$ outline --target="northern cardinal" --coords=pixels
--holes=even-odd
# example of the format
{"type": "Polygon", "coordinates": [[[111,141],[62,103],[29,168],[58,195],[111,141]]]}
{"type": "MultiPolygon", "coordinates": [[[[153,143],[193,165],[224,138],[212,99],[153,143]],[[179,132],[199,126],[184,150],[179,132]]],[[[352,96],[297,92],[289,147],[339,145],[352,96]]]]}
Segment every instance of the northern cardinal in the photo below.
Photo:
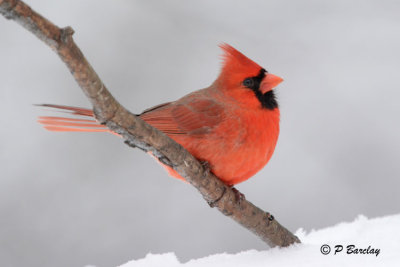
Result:
{"type": "MultiPolygon", "coordinates": [[[[279,119],[280,113],[273,89],[281,82],[282,78],[269,73],[264,69],[228,44],[222,44],[223,56],[223,65],[220,74],[211,86],[191,93],[175,101],[162,104],[146,110],[138,116],[149,124],[163,132],[185,148],[200,161],[206,162],[212,172],[227,185],[232,186],[248,179],[265,166],[273,154],[279,134],[279,119]]],[[[51,131],[67,131],[110,132],[110,130],[95,120],[92,110],[67,106],[45,104],[45,106],[72,111],[72,114],[91,117],[88,119],[57,117],[39,117],[39,121],[47,129],[51,131]]],[[[173,177],[183,179],[179,174],[169,167],[163,165],[173,177]]]]}

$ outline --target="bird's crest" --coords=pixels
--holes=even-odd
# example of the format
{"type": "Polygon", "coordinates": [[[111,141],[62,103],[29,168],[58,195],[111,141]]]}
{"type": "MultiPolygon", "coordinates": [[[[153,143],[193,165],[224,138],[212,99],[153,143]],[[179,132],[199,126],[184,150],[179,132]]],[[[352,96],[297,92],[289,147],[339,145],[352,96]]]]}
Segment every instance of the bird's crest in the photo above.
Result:
{"type": "Polygon", "coordinates": [[[228,79],[231,82],[241,82],[244,78],[258,75],[262,67],[228,44],[223,43],[218,46],[223,50],[224,54],[222,55],[223,63],[222,69],[219,78],[225,80],[226,83],[228,79]]]}

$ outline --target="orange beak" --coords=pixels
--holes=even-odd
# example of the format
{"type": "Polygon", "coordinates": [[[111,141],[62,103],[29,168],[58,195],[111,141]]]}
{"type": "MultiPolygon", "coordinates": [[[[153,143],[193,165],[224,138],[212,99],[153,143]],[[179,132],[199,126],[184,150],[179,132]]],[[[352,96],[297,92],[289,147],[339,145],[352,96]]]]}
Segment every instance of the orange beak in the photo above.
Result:
{"type": "Polygon", "coordinates": [[[265,93],[270,91],[283,81],[283,79],[278,76],[268,73],[267,73],[260,85],[260,90],[262,94],[266,94],[265,93]]]}

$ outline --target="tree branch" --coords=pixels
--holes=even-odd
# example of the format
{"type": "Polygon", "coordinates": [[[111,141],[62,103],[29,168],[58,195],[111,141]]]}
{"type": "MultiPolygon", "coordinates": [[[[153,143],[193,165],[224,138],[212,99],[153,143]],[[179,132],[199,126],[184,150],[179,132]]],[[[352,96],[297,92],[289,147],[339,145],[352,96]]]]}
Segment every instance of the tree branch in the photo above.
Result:
{"type": "Polygon", "coordinates": [[[60,28],[34,11],[22,1],[14,0],[0,0],[0,13],[8,19],[14,20],[31,32],[54,50],[65,63],[81,88],[92,103],[94,112],[98,121],[105,125],[110,129],[122,135],[128,145],[141,148],[146,151],[150,151],[160,160],[174,169],[200,192],[206,201],[225,215],[231,218],[255,234],[271,247],[278,246],[283,247],[295,243],[300,243],[299,239],[275,220],[272,215],[262,210],[246,200],[238,202],[232,189],[208,171],[186,150],[163,133],[149,125],[120,105],[108,90],[86,59],[72,38],[74,32],[71,27],[60,28]]]}

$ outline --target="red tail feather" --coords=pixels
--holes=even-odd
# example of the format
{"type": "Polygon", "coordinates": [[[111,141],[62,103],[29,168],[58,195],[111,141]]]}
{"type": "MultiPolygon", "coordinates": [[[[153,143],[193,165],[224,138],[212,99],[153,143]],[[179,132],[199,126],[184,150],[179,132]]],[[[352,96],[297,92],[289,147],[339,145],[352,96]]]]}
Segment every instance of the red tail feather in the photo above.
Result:
{"type": "Polygon", "coordinates": [[[76,115],[80,115],[85,116],[94,117],[93,111],[89,109],[76,107],[60,105],[48,104],[41,104],[37,106],[40,106],[54,108],[55,108],[66,111],[66,110],[71,111],[72,114],[76,115]]]}
{"type": "Polygon", "coordinates": [[[54,116],[39,116],[38,122],[44,126],[44,128],[50,131],[81,132],[107,132],[112,133],[119,136],[119,134],[115,133],[110,130],[105,126],[100,124],[95,120],[94,116],[93,111],[88,109],[68,106],[48,104],[43,104],[38,106],[60,109],[56,111],[64,111],[72,115],[85,116],[93,118],[91,119],[85,119],[64,117],[54,116]]]}

